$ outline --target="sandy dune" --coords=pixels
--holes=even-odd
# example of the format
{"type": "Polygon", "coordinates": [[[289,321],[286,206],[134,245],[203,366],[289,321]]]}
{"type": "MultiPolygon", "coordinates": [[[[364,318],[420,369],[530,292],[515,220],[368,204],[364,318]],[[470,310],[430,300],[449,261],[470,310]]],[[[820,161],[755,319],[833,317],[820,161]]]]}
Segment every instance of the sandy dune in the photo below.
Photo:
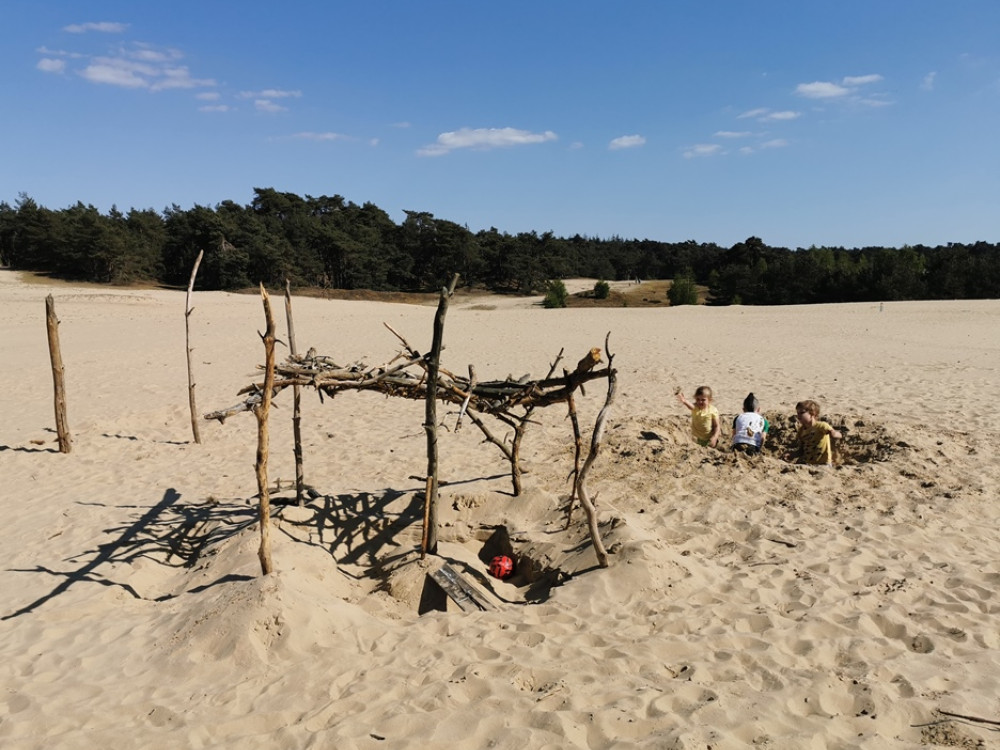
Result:
{"type": "MultiPolygon", "coordinates": [[[[524,443],[525,493],[512,498],[507,464],[470,424],[455,432],[453,410],[441,408],[441,557],[492,592],[501,608],[487,613],[444,609],[426,574],[442,560],[417,556],[424,456],[423,405],[368,393],[304,399],[305,472],[320,496],[301,508],[276,495],[272,537],[276,574],[261,577],[256,552],[255,421],[247,414],[201,425],[202,445],[191,442],[184,355],[184,293],[31,283],[11,271],[0,271],[0,460],[3,563],[0,567],[0,745],[6,750],[109,747],[132,748],[888,748],[1000,746],[1000,533],[996,530],[1000,473],[1000,301],[951,301],[772,308],[542,309],[531,301],[454,304],[447,315],[444,363],[457,372],[473,363],[481,378],[544,374],[561,348],[571,363],[609,336],[620,386],[592,479],[611,565],[598,570],[580,512],[562,529],[573,447],[564,407],[541,410],[524,443]],[[674,388],[711,384],[726,422],[752,389],[775,428],[765,456],[749,458],[693,445],[674,388]],[[841,465],[830,470],[782,462],[796,400],[819,400],[827,419],[845,430],[841,465]],[[67,381],[72,453],[57,453],[43,299],[55,297],[67,381]],[[508,531],[522,567],[546,573],[536,579],[491,580],[479,555],[495,527],[508,531]]],[[[400,348],[386,322],[418,348],[429,348],[434,307],[294,298],[297,340],[342,362],[387,363],[400,348]]],[[[259,297],[195,293],[192,327],[198,405],[202,413],[232,405],[263,359],[259,297]]],[[[275,400],[269,477],[287,487],[293,476],[290,392],[275,400]]],[[[604,398],[597,383],[577,405],[589,429],[604,398]]]]}

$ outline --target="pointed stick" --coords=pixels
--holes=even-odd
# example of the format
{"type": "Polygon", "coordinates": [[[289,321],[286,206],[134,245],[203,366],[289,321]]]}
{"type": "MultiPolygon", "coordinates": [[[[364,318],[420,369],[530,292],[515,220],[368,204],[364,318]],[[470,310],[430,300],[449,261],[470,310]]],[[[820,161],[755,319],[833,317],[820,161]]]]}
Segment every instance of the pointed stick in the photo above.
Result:
{"type": "Polygon", "coordinates": [[[59,321],[56,315],[53,296],[49,294],[46,298],[46,312],[47,332],[54,389],[54,396],[55,418],[59,449],[61,453],[71,453],[72,441],[67,420],[64,376],[65,370],[61,355],[58,330],[59,321]]]}
{"type": "Polygon", "coordinates": [[[198,424],[195,394],[195,384],[193,380],[193,375],[190,340],[190,317],[193,310],[191,299],[196,276],[204,253],[203,248],[199,253],[193,266],[187,290],[185,318],[186,352],[190,416],[193,438],[196,444],[201,444],[201,439],[198,424]]]}
{"type": "Polygon", "coordinates": [[[268,417],[271,404],[274,378],[274,350],[275,342],[274,323],[268,294],[262,283],[260,289],[265,314],[266,330],[262,337],[265,348],[265,379],[260,402],[253,409],[258,425],[258,442],[255,467],[259,494],[259,509],[260,543],[258,554],[263,574],[267,575],[273,572],[270,543],[270,498],[267,471],[269,446],[268,417]]]}
{"type": "Polygon", "coordinates": [[[438,376],[443,339],[443,329],[449,301],[457,283],[459,276],[455,273],[448,288],[442,288],[434,323],[432,349],[427,361],[427,374],[424,428],[427,436],[428,465],[425,491],[424,520],[421,551],[422,557],[429,552],[435,554],[437,550],[437,510],[438,470],[437,425],[436,409],[438,376]]]}
{"type": "MultiPolygon", "coordinates": [[[[301,437],[301,386],[296,383],[293,387],[293,413],[292,417],[296,479],[296,502],[300,507],[304,502],[303,494],[304,482],[303,455],[301,437]]],[[[292,314],[290,287],[290,282],[286,277],[285,294],[285,306],[290,355],[294,358],[298,355],[292,314]]]]}

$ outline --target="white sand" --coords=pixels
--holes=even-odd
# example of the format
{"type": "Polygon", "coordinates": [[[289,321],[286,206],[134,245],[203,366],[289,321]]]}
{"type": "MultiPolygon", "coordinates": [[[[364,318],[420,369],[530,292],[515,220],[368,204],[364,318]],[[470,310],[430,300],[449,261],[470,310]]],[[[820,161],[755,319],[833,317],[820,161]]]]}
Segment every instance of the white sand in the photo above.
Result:
{"type": "MultiPolygon", "coordinates": [[[[501,523],[512,532],[516,553],[569,579],[555,589],[491,583],[506,605],[498,612],[418,611],[427,571],[440,561],[416,561],[425,448],[422,403],[347,393],[323,404],[306,392],[303,427],[307,481],[326,495],[302,508],[276,505],[272,538],[276,574],[261,577],[256,552],[255,420],[248,414],[201,425],[202,445],[192,443],[187,401],[183,293],[34,283],[0,270],[0,471],[4,522],[0,528],[0,744],[1,748],[658,748],[887,748],[1000,746],[999,726],[946,716],[941,710],[1000,722],[1000,534],[997,530],[1000,422],[1000,301],[955,301],[786,307],[560,310],[504,299],[453,304],[446,319],[444,365],[462,374],[473,363],[480,378],[543,376],[561,347],[571,364],[609,333],[620,382],[602,452],[591,477],[612,565],[598,570],[579,511],[569,531],[561,530],[573,446],[564,407],[541,410],[524,443],[525,493],[512,499],[507,464],[471,424],[442,432],[441,555],[487,580],[478,555],[490,527],[501,523]],[[787,465],[773,453],[753,460],[691,445],[675,385],[690,393],[702,382],[714,387],[719,410],[730,419],[753,390],[783,440],[795,401],[813,397],[833,423],[847,427],[844,465],[832,470],[787,465]],[[57,453],[43,302],[47,293],[55,297],[67,384],[72,453],[57,453]]],[[[232,405],[263,359],[261,302],[257,296],[197,292],[191,319],[199,412],[232,405]]],[[[294,298],[297,340],[342,362],[386,363],[400,348],[384,321],[421,349],[429,348],[434,307],[294,298]]],[[[293,479],[289,391],[275,401],[270,479],[293,479]]],[[[577,405],[588,430],[604,398],[603,384],[594,382],[577,405]]],[[[284,310],[276,297],[279,337],[284,338],[284,310]]],[[[453,409],[440,407],[443,422],[454,427],[453,409]]]]}

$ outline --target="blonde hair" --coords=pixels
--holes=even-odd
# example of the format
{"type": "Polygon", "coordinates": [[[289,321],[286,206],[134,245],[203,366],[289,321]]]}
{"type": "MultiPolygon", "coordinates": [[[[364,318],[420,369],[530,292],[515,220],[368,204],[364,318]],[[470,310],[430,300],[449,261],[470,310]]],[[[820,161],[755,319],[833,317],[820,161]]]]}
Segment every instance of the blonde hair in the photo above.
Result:
{"type": "Polygon", "coordinates": [[[707,396],[710,401],[713,397],[713,393],[711,387],[706,385],[702,385],[697,388],[695,392],[695,396],[703,395],[707,396]]]}

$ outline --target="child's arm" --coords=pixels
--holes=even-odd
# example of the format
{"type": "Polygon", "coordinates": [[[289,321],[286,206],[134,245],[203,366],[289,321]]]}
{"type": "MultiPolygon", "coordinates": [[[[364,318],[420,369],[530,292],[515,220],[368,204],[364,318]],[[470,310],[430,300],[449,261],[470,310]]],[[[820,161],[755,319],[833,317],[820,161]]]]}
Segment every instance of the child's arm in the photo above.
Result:
{"type": "Polygon", "coordinates": [[[709,446],[715,448],[721,435],[721,425],[717,414],[712,414],[712,431],[709,438],[709,446]]]}
{"type": "Polygon", "coordinates": [[[696,408],[692,403],[688,401],[682,392],[677,392],[676,394],[677,400],[687,408],[692,411],[696,408]]]}

